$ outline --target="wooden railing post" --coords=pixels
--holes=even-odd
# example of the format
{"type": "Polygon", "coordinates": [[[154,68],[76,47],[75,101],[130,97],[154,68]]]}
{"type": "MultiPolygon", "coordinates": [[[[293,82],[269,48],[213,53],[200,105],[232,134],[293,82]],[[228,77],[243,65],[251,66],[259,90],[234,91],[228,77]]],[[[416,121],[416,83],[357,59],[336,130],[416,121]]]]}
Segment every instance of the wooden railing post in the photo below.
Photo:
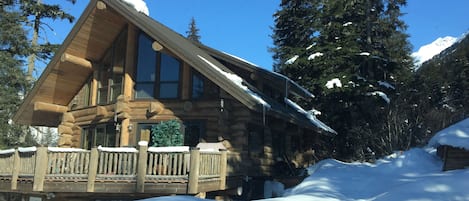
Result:
{"type": "Polygon", "coordinates": [[[136,192],[143,193],[144,191],[145,179],[147,167],[147,156],[148,146],[148,142],[144,141],[141,141],[137,144],[139,144],[138,163],[137,169],[136,188],[136,192]]]}
{"type": "Polygon", "coordinates": [[[33,191],[43,191],[44,186],[44,182],[47,169],[48,160],[47,151],[48,151],[47,147],[38,147],[36,153],[36,158],[34,175],[33,186],[33,191]]]}
{"type": "Polygon", "coordinates": [[[97,148],[92,148],[90,154],[90,159],[88,171],[88,179],[87,188],[87,192],[94,192],[94,186],[96,178],[98,166],[99,157],[99,153],[97,148]]]}
{"type": "Polygon", "coordinates": [[[227,167],[227,150],[225,149],[220,149],[221,154],[220,159],[220,168],[219,172],[220,176],[220,184],[219,188],[220,190],[224,190],[226,187],[226,179],[227,171],[226,173],[227,167]]]}
{"type": "Polygon", "coordinates": [[[188,193],[190,194],[194,194],[198,193],[198,182],[199,178],[200,160],[200,153],[199,148],[195,147],[192,147],[190,151],[190,169],[189,174],[188,189],[188,193]]]}
{"type": "Polygon", "coordinates": [[[11,190],[17,190],[17,186],[20,169],[20,158],[18,149],[15,149],[14,156],[13,156],[14,158],[12,174],[11,186],[11,190]]]}

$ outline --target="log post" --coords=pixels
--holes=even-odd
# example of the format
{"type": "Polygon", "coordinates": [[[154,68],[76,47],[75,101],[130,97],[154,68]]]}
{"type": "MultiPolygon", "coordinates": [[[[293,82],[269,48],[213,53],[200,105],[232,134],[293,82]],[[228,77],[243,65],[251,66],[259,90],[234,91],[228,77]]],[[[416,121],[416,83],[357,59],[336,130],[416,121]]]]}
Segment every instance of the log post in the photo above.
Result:
{"type": "Polygon", "coordinates": [[[219,189],[221,190],[225,190],[226,186],[226,182],[227,168],[227,150],[225,149],[220,149],[221,154],[220,163],[220,168],[219,172],[220,176],[220,184],[219,189]]]}
{"type": "Polygon", "coordinates": [[[48,162],[48,158],[47,151],[48,151],[47,147],[38,147],[36,153],[36,159],[34,176],[33,185],[33,191],[43,191],[44,186],[44,182],[47,169],[48,162]]]}
{"type": "Polygon", "coordinates": [[[195,147],[192,147],[190,151],[190,168],[189,175],[188,188],[187,190],[189,194],[194,194],[198,193],[198,182],[199,178],[200,160],[200,153],[199,148],[195,147]]]}
{"type": "Polygon", "coordinates": [[[92,148],[90,154],[90,159],[88,175],[87,192],[94,192],[94,186],[96,178],[98,167],[99,153],[97,148],[95,147],[96,148],[92,148]]]}
{"type": "Polygon", "coordinates": [[[136,181],[137,179],[136,186],[136,191],[140,193],[143,193],[144,191],[145,180],[147,165],[147,158],[148,142],[146,141],[141,141],[138,143],[139,147],[138,163],[137,172],[137,176],[136,181]]]}
{"type": "Polygon", "coordinates": [[[20,168],[20,158],[18,149],[15,149],[14,156],[13,156],[14,158],[12,174],[11,186],[11,190],[17,190],[17,186],[19,174],[20,168]]]}

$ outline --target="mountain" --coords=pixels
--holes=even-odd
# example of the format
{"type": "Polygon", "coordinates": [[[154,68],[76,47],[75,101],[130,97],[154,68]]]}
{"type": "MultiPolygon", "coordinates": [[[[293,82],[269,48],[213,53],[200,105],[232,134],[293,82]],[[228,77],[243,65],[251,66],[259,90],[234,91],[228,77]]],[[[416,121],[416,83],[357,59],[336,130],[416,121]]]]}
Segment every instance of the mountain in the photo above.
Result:
{"type": "Polygon", "coordinates": [[[423,46],[419,48],[420,49],[416,52],[412,53],[412,56],[416,61],[415,65],[417,70],[425,61],[426,61],[430,59],[455,43],[458,39],[455,37],[449,36],[448,36],[441,38],[441,37],[437,39],[431,43],[423,46]]]}

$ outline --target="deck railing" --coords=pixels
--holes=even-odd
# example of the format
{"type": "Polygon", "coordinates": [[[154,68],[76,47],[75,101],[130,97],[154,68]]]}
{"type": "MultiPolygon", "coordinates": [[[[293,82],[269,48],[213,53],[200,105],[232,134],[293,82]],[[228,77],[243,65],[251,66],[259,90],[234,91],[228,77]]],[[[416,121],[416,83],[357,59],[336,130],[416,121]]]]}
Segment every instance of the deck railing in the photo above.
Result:
{"type": "Polygon", "coordinates": [[[134,148],[95,148],[88,150],[69,148],[36,147],[12,149],[0,151],[0,180],[11,180],[11,190],[16,190],[18,183],[26,180],[33,183],[33,191],[44,191],[44,182],[87,182],[87,192],[93,192],[95,182],[136,182],[135,192],[144,192],[145,183],[187,183],[187,193],[197,193],[199,182],[210,179],[216,179],[220,181],[220,190],[225,189],[226,165],[226,151],[202,151],[196,148],[181,150],[156,150],[143,145],[138,150],[134,148]]]}

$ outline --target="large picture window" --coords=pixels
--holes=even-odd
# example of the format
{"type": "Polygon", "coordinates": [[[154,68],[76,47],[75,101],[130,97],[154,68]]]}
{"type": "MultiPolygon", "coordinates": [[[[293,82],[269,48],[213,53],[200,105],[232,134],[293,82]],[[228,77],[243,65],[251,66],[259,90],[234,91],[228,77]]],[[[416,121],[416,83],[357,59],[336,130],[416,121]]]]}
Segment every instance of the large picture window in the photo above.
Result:
{"type": "Polygon", "coordinates": [[[136,92],[135,97],[137,99],[162,98],[163,99],[174,99],[179,97],[180,87],[180,76],[181,62],[174,57],[166,53],[153,50],[152,45],[153,41],[150,37],[143,33],[140,33],[138,40],[138,55],[137,60],[136,83],[135,88],[136,92]]]}

